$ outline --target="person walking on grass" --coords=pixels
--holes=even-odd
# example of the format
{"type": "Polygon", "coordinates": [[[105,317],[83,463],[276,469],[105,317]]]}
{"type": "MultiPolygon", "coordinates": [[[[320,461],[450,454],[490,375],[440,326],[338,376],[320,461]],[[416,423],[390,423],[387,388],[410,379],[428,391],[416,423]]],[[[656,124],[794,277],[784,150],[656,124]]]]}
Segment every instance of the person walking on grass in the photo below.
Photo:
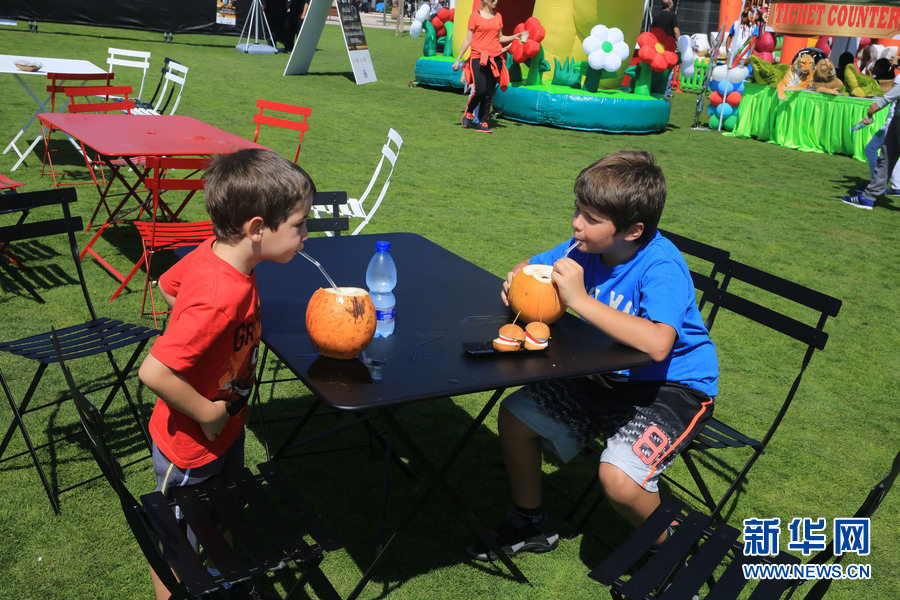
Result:
{"type": "Polygon", "coordinates": [[[473,86],[460,123],[465,128],[470,127],[475,119],[474,114],[477,108],[480,122],[475,127],[476,131],[488,133],[493,132],[488,123],[494,91],[498,81],[503,90],[510,79],[502,56],[512,41],[522,38],[523,33],[507,36],[502,34],[503,24],[501,13],[495,12],[498,0],[481,0],[480,9],[472,13],[468,22],[468,31],[455,62],[451,65],[454,71],[460,68],[460,59],[471,46],[470,56],[463,68],[466,82],[473,86]]]}
{"type": "MultiPolygon", "coordinates": [[[[867,186],[860,193],[841,197],[844,203],[866,210],[872,210],[876,199],[888,190],[891,175],[900,158],[900,119],[895,114],[888,124],[878,156],[874,172],[867,186]]],[[[883,97],[879,97],[869,105],[864,122],[871,123],[872,116],[877,112],[889,106],[894,110],[894,106],[900,95],[900,76],[894,80],[893,86],[883,97]]]]}

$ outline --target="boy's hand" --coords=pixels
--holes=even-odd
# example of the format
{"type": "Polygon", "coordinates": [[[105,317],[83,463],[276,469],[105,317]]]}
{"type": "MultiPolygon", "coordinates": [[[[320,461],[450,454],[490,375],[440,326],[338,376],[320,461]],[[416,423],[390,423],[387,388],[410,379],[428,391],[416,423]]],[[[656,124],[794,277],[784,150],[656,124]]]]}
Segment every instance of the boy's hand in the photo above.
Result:
{"type": "Polygon", "coordinates": [[[587,296],[584,284],[584,274],[583,267],[573,259],[566,257],[558,259],[554,264],[551,275],[552,281],[557,286],[561,300],[565,306],[570,306],[576,303],[580,299],[587,296]]]}
{"type": "Polygon", "coordinates": [[[520,270],[529,264],[529,260],[525,260],[515,266],[512,270],[508,272],[507,277],[503,284],[501,292],[501,299],[506,306],[509,306],[509,301],[508,292],[513,279],[520,270]]]}
{"type": "Polygon", "coordinates": [[[228,406],[227,402],[223,400],[214,401],[209,403],[209,409],[204,411],[203,419],[198,419],[198,422],[204,435],[211,441],[215,440],[218,435],[222,432],[230,417],[227,410],[228,406]]]}

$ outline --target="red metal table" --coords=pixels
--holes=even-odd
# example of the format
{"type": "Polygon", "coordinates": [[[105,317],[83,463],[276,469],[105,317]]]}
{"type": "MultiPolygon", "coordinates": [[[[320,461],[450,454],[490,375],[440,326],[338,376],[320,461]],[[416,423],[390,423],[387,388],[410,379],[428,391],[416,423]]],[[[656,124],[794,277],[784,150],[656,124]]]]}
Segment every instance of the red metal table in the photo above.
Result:
{"type": "MultiPolygon", "coordinates": [[[[44,124],[61,130],[99,153],[114,177],[124,185],[128,191],[92,239],[82,251],[82,259],[87,252],[122,282],[126,278],[97,253],[92,246],[106,227],[111,224],[130,197],[143,203],[137,192],[147,172],[138,165],[138,158],[150,156],[200,156],[225,154],[248,148],[266,148],[261,145],[188,116],[174,115],[144,116],[146,115],[41,113],[37,117],[44,124]],[[136,183],[128,182],[121,171],[126,166],[139,177],[136,183]]],[[[99,189],[102,204],[105,200],[104,191],[99,189]]]]}

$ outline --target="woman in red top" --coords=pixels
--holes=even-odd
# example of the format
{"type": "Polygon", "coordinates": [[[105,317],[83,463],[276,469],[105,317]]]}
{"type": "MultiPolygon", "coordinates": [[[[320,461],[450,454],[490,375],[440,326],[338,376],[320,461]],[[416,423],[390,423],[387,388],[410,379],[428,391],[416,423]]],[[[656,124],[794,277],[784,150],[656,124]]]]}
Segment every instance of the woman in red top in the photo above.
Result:
{"type": "Polygon", "coordinates": [[[480,123],[476,127],[476,131],[485,132],[492,132],[487,123],[490,112],[494,89],[503,74],[508,81],[503,54],[511,42],[521,38],[522,34],[511,36],[502,35],[503,24],[501,14],[494,12],[498,0],[481,0],[480,9],[471,15],[468,22],[468,32],[453,67],[454,71],[459,68],[460,58],[471,46],[471,55],[464,68],[467,83],[474,86],[461,122],[464,127],[469,127],[474,120],[473,114],[477,106],[480,123]]]}

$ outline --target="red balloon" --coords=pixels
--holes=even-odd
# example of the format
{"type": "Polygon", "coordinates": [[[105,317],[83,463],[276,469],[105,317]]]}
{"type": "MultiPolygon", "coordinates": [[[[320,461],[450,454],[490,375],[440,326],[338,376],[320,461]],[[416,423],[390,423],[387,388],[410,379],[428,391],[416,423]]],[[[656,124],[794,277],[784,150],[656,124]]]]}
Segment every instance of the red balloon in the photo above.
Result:
{"type": "Polygon", "coordinates": [[[723,101],[723,97],[721,93],[717,91],[710,93],[709,100],[710,104],[714,106],[719,106],[723,101]]]}
{"type": "Polygon", "coordinates": [[[725,102],[729,105],[733,107],[737,107],[741,101],[742,95],[740,92],[734,91],[728,94],[725,99],[725,102]]]}

